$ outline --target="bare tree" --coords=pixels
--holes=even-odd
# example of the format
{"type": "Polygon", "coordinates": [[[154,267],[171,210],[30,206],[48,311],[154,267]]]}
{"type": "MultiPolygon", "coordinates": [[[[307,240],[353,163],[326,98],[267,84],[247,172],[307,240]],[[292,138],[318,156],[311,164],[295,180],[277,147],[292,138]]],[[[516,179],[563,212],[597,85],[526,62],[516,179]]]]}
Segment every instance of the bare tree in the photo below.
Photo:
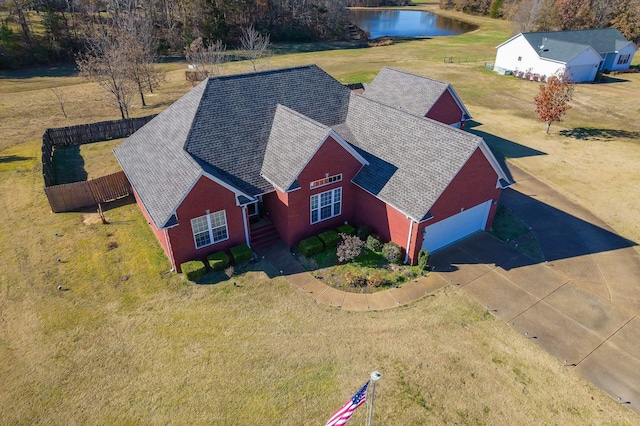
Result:
{"type": "Polygon", "coordinates": [[[157,58],[155,51],[155,40],[152,33],[152,25],[150,21],[145,19],[141,19],[133,14],[130,14],[125,17],[115,20],[115,28],[119,42],[124,50],[128,59],[128,65],[127,67],[128,77],[136,86],[141,99],[142,106],[146,106],[144,95],[145,91],[153,92],[153,88],[157,87],[164,79],[164,74],[155,62],[157,58]]]}
{"type": "Polygon", "coordinates": [[[535,30],[541,13],[542,8],[545,2],[544,0],[523,0],[520,2],[513,5],[510,18],[511,19],[514,33],[529,32],[535,30]]]}
{"type": "Polygon", "coordinates": [[[64,92],[58,87],[53,87],[49,89],[54,93],[54,94],[61,108],[64,118],[68,118],[67,113],[66,115],[65,106],[66,98],[64,92]]]}
{"type": "Polygon", "coordinates": [[[243,27],[240,41],[241,45],[240,49],[241,55],[251,62],[254,72],[268,67],[268,60],[270,57],[270,53],[268,50],[270,43],[270,39],[269,35],[263,35],[252,26],[248,27],[249,28],[243,27]]]}
{"type": "Polygon", "coordinates": [[[185,50],[185,55],[188,63],[194,67],[194,71],[197,75],[197,80],[202,80],[208,76],[213,75],[219,75],[221,72],[220,66],[227,61],[226,47],[220,39],[211,44],[205,44],[200,36],[190,44],[185,50]]]}
{"type": "Polygon", "coordinates": [[[29,1],[25,0],[10,0],[6,2],[6,6],[8,6],[9,13],[14,13],[22,31],[24,40],[27,46],[31,46],[32,42],[32,36],[31,23],[28,16],[27,12],[30,6],[29,1]]]}
{"type": "Polygon", "coordinates": [[[128,118],[131,99],[132,95],[135,90],[129,78],[129,58],[127,54],[125,41],[120,38],[111,28],[101,24],[93,25],[87,37],[87,50],[83,56],[79,56],[76,60],[81,76],[98,83],[108,94],[106,99],[119,109],[123,119],[128,118]]]}

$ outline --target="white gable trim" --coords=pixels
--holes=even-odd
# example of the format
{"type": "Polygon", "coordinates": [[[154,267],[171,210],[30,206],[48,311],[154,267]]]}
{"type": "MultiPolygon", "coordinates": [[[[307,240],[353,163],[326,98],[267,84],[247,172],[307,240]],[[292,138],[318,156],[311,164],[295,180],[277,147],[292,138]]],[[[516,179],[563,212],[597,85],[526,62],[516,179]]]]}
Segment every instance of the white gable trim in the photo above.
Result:
{"type": "Polygon", "coordinates": [[[520,33],[512,37],[506,41],[502,43],[497,46],[496,45],[496,49],[498,49],[503,46],[509,43],[513,40],[523,35],[523,33],[520,33]]]}
{"type": "MultiPolygon", "coordinates": [[[[447,86],[440,96],[436,101],[426,113],[425,116],[429,114],[429,113],[435,106],[442,97],[443,94],[448,91],[462,112],[463,115],[466,114],[470,120],[472,117],[470,113],[462,102],[462,101],[453,87],[450,83],[447,83],[447,86]]],[[[463,121],[465,120],[460,120],[463,121]]]]}
{"type": "MultiPolygon", "coordinates": [[[[167,220],[173,215],[176,215],[177,219],[177,211],[186,198],[191,192],[195,186],[202,177],[205,177],[218,184],[231,192],[235,194],[236,206],[240,206],[239,205],[237,197],[240,195],[244,196],[252,201],[255,198],[248,195],[226,183],[206,172],[202,171],[194,180],[191,184],[187,191],[183,194],[176,206],[168,217],[167,220]]],[[[166,229],[170,228],[163,225],[161,229],[166,229]]]]}
{"type": "Polygon", "coordinates": [[[314,153],[314,157],[317,151],[326,141],[329,136],[330,136],[336,141],[356,159],[363,165],[369,165],[369,162],[365,159],[349,144],[331,128],[328,133],[325,137],[322,143],[314,153]]]}
{"type": "Polygon", "coordinates": [[[479,147],[483,154],[494,170],[498,176],[499,179],[503,179],[510,184],[509,185],[513,184],[507,176],[488,146],[483,138],[479,145],[479,147]]]}
{"type": "MultiPolygon", "coordinates": [[[[241,191],[227,183],[218,178],[203,170],[200,176],[204,176],[223,187],[232,192],[236,195],[236,197],[241,195],[251,200],[255,198],[241,191]]],[[[191,186],[190,190],[193,188],[191,186]]]]}
{"type": "MultiPolygon", "coordinates": [[[[281,188],[271,180],[263,174],[261,172],[260,176],[264,179],[275,188],[279,191],[283,193],[284,193],[288,192],[286,191],[281,188]]],[[[268,193],[272,192],[274,191],[271,191],[268,193]]],[[[263,194],[259,194],[262,195],[264,195],[263,194]]],[[[263,193],[265,194],[267,193],[263,193]]]]}
{"type": "MultiPolygon", "coordinates": [[[[365,165],[369,165],[369,162],[365,159],[350,145],[331,128],[323,138],[321,143],[319,143],[313,153],[309,157],[305,163],[301,166],[297,173],[294,177],[294,181],[297,180],[300,174],[308,165],[311,161],[316,155],[320,149],[326,142],[329,137],[331,137],[343,148],[364,166],[365,165]]],[[[265,179],[271,183],[271,181],[262,175],[265,179]]],[[[290,192],[294,190],[281,191],[284,192],[290,192]]],[[[274,184],[276,188],[280,189],[279,187],[274,184]]]]}
{"type": "MultiPolygon", "coordinates": [[[[511,185],[512,183],[502,169],[495,157],[486,144],[485,140],[481,138],[479,143],[462,165],[453,176],[453,177],[442,191],[435,199],[434,206],[447,190],[453,181],[460,173],[477,150],[479,148],[496,173],[498,177],[496,184],[499,187],[503,189],[511,185]],[[510,184],[503,188],[498,183],[501,178],[510,184]]],[[[419,223],[425,222],[433,218],[429,217],[421,221],[415,220],[419,223]]]]}

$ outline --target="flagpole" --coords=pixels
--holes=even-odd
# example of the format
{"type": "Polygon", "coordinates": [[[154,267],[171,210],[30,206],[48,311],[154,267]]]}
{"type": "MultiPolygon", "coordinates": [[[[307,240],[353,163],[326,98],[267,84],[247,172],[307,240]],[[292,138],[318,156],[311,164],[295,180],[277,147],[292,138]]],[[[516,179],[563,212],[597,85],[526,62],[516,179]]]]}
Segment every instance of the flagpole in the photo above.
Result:
{"type": "Polygon", "coordinates": [[[371,373],[371,377],[372,385],[370,402],[369,409],[368,421],[367,425],[370,426],[372,425],[372,420],[374,404],[375,390],[376,383],[382,376],[380,372],[376,371],[375,371],[371,373]]]}

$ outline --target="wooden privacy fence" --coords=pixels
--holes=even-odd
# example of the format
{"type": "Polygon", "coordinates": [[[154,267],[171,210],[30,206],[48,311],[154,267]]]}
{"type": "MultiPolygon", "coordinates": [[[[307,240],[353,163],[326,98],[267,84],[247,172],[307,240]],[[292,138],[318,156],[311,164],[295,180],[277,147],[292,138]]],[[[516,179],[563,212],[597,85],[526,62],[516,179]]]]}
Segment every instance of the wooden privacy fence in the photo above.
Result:
{"type": "Polygon", "coordinates": [[[128,137],[156,116],[154,115],[139,118],[109,121],[51,129],[47,129],[43,135],[42,154],[43,176],[46,194],[53,212],[63,212],[91,206],[125,197],[132,193],[131,186],[123,171],[91,180],[60,185],[56,185],[56,179],[52,163],[58,147],[78,145],[128,137]]]}
{"type": "Polygon", "coordinates": [[[119,199],[127,196],[132,193],[131,186],[123,171],[86,181],[72,183],[45,187],[45,192],[49,201],[52,211],[56,213],[69,211],[119,199]]]}

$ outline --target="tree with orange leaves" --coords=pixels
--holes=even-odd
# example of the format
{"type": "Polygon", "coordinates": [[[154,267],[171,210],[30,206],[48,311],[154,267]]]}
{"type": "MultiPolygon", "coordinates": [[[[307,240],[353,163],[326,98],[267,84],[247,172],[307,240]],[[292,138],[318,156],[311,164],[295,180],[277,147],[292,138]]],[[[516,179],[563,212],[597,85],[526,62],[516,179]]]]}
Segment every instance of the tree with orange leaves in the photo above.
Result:
{"type": "Polygon", "coordinates": [[[536,110],[539,119],[547,123],[546,132],[548,134],[552,122],[557,121],[562,121],[562,118],[570,107],[569,103],[572,99],[575,84],[574,84],[566,73],[562,73],[548,77],[547,82],[540,85],[538,94],[535,98],[536,110]]]}

